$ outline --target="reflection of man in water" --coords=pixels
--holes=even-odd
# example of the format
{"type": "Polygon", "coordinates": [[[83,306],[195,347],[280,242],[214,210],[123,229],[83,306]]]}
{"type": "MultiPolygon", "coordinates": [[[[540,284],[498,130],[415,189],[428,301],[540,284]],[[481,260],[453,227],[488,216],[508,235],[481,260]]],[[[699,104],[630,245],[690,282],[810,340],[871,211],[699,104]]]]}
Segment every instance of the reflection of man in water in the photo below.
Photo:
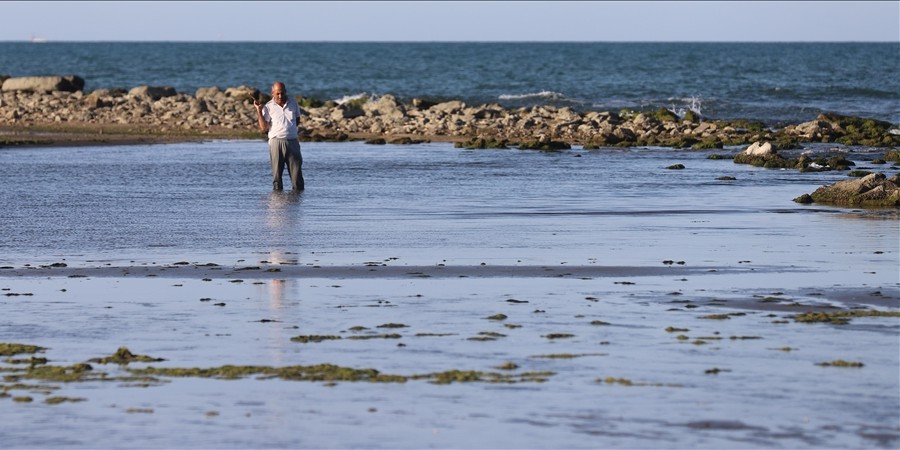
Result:
{"type": "Polygon", "coordinates": [[[256,108],[258,125],[261,131],[268,131],[268,139],[273,176],[273,190],[283,190],[282,175],[286,164],[291,178],[293,192],[298,192],[304,190],[304,180],[302,174],[302,158],[300,145],[298,139],[298,125],[300,114],[299,106],[295,100],[287,95],[286,87],[282,82],[278,81],[272,85],[272,99],[264,105],[260,104],[258,100],[254,99],[254,107],[256,108]]]}

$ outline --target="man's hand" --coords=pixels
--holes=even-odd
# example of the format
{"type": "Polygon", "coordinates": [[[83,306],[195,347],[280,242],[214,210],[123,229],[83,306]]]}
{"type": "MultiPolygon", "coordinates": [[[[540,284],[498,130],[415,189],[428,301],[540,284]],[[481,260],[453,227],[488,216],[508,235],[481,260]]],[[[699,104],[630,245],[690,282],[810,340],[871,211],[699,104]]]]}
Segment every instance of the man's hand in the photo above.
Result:
{"type": "Polygon", "coordinates": [[[254,98],[253,100],[253,104],[256,110],[257,116],[257,121],[259,129],[264,132],[268,131],[268,126],[263,115],[262,109],[263,105],[259,101],[258,99],[254,98]]]}

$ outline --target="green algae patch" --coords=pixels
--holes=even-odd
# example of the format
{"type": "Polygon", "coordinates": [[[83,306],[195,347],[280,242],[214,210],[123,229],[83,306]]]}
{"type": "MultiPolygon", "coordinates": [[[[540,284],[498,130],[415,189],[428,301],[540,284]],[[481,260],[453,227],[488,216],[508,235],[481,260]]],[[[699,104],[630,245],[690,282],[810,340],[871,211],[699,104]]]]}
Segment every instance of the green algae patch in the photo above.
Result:
{"type": "Polygon", "coordinates": [[[863,310],[856,311],[819,312],[808,312],[797,315],[792,318],[797,322],[802,323],[829,323],[839,325],[844,325],[849,323],[851,318],[866,317],[900,317],[900,311],[863,310]]]}
{"type": "Polygon", "coordinates": [[[4,377],[7,381],[17,381],[23,379],[27,379],[40,380],[52,382],[68,382],[101,381],[107,379],[107,374],[102,372],[94,372],[91,364],[81,363],[66,366],[44,365],[29,368],[21,372],[8,375],[4,377]]]}
{"type": "Polygon", "coordinates": [[[6,385],[0,384],[0,397],[9,396],[8,392],[15,390],[24,390],[34,392],[40,392],[49,393],[60,388],[56,386],[41,384],[14,383],[6,385]]]}
{"type": "Polygon", "coordinates": [[[30,354],[42,352],[47,348],[32,345],[12,343],[0,343],[0,356],[12,356],[20,354],[30,354]]]}
{"type": "Polygon", "coordinates": [[[603,378],[599,378],[594,381],[605,384],[626,386],[630,387],[633,386],[656,387],[683,387],[682,385],[676,384],[650,383],[638,383],[626,378],[620,378],[610,376],[603,378]]]}
{"type": "Polygon", "coordinates": [[[603,379],[598,379],[597,382],[603,382],[609,384],[617,384],[627,386],[631,386],[635,384],[629,379],[612,377],[611,376],[603,379]]]}
{"type": "Polygon", "coordinates": [[[507,319],[508,317],[507,315],[500,313],[501,314],[496,314],[488,317],[485,319],[492,320],[501,321],[507,319]]]}
{"type": "Polygon", "coordinates": [[[551,334],[544,335],[545,338],[550,340],[559,339],[573,338],[575,336],[574,334],[564,333],[549,333],[551,334]]]}
{"type": "MultiPolygon", "coordinates": [[[[278,368],[266,366],[241,366],[229,365],[213,368],[156,368],[126,369],[136,376],[184,378],[188,377],[230,380],[254,376],[260,379],[280,379],[289,381],[340,382],[404,383],[410,380],[427,380],[435,384],[446,384],[464,382],[513,383],[524,382],[543,382],[556,373],[551,371],[527,372],[515,374],[504,374],[492,372],[453,370],[409,376],[390,374],[383,374],[374,369],[357,369],[328,364],[322,364],[313,366],[290,366],[278,368]]],[[[510,366],[507,370],[514,369],[510,366]]]]}
{"type": "Polygon", "coordinates": [[[517,374],[503,374],[494,372],[453,370],[421,375],[413,375],[409,379],[425,379],[434,384],[447,384],[465,382],[509,383],[530,382],[543,382],[548,380],[556,372],[548,371],[525,372],[517,374]]]}
{"type": "Polygon", "coordinates": [[[506,335],[501,333],[488,331],[482,331],[484,332],[479,332],[478,335],[486,336],[491,337],[497,338],[500,337],[506,337],[506,335]]]}
{"type": "Polygon", "coordinates": [[[47,364],[49,359],[41,357],[35,357],[33,356],[27,359],[9,358],[4,361],[8,364],[19,365],[26,364],[32,367],[39,365],[47,364]]]}
{"type": "Polygon", "coordinates": [[[864,364],[860,362],[848,361],[840,359],[828,362],[824,362],[816,363],[816,365],[826,367],[835,367],[856,368],[860,368],[864,366],[864,364]]]}
{"type": "Polygon", "coordinates": [[[343,338],[341,336],[333,335],[301,335],[290,338],[291,342],[310,343],[315,343],[322,342],[328,340],[339,340],[343,338]]]}
{"type": "Polygon", "coordinates": [[[253,376],[263,379],[277,378],[290,381],[359,382],[403,383],[409,380],[428,380],[435,384],[446,384],[464,382],[487,382],[496,383],[541,382],[546,381],[555,372],[525,372],[517,374],[503,374],[492,372],[453,370],[419,375],[405,376],[401,375],[383,374],[374,369],[356,369],[327,364],[313,366],[291,366],[279,368],[264,366],[236,366],[228,365],[215,368],[159,368],[127,369],[135,375],[158,377],[188,377],[226,379],[238,379],[253,376]]]}
{"type": "Polygon", "coordinates": [[[68,402],[75,403],[84,401],[87,399],[74,397],[55,396],[53,397],[49,397],[45,399],[45,403],[53,405],[68,402]]]}
{"type": "Polygon", "coordinates": [[[665,329],[665,331],[669,333],[680,332],[689,332],[690,330],[686,328],[679,328],[671,326],[670,326],[665,329]]]}
{"type": "Polygon", "coordinates": [[[730,315],[728,314],[710,314],[712,315],[708,315],[699,317],[700,319],[717,320],[726,320],[730,319],[730,315]]]}
{"type": "Polygon", "coordinates": [[[788,347],[790,346],[787,346],[783,347],[770,349],[773,350],[785,352],[789,352],[797,350],[796,348],[788,347]]]}
{"type": "Polygon", "coordinates": [[[140,369],[127,369],[133,374],[142,376],[183,378],[188,377],[221,379],[230,380],[256,376],[261,379],[270,379],[277,378],[290,381],[325,381],[332,382],[341,381],[356,382],[360,381],[375,382],[401,383],[406,381],[407,376],[383,374],[374,369],[356,369],[329,364],[320,364],[312,366],[289,366],[278,368],[267,366],[245,366],[229,365],[213,368],[157,368],[151,367],[140,369]]]}
{"type": "Polygon", "coordinates": [[[165,360],[161,358],[156,358],[145,355],[135,355],[126,347],[120,347],[114,354],[108,357],[96,358],[91,359],[88,361],[101,364],[110,364],[110,363],[122,365],[126,365],[132,362],[159,362],[165,360]]]}
{"type": "Polygon", "coordinates": [[[390,333],[386,334],[378,334],[349,336],[345,339],[357,340],[380,339],[398,339],[402,338],[402,335],[394,333],[390,333]]]}
{"type": "Polygon", "coordinates": [[[543,359],[571,359],[583,357],[594,356],[607,356],[607,353],[582,353],[578,354],[566,353],[556,353],[552,354],[531,355],[530,358],[543,359]]]}

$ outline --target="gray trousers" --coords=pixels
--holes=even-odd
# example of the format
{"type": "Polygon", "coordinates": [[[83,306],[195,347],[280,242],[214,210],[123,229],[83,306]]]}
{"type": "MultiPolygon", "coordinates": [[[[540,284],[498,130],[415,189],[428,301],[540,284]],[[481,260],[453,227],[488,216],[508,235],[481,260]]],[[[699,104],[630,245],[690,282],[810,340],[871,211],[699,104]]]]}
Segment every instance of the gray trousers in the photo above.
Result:
{"type": "Polygon", "coordinates": [[[292,185],[292,190],[297,191],[304,190],[304,181],[302,173],[302,159],[300,143],[296,138],[292,139],[271,138],[269,140],[270,158],[272,167],[273,179],[273,189],[279,190],[283,189],[282,177],[285,165],[287,165],[292,185]]]}

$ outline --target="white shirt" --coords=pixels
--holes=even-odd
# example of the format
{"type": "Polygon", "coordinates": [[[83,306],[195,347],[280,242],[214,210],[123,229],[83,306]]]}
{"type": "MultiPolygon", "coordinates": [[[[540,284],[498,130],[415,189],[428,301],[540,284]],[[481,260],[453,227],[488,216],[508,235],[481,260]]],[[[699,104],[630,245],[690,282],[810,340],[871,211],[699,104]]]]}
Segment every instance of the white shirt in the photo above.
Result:
{"type": "Polygon", "coordinates": [[[288,97],[283,107],[279,105],[273,100],[268,101],[262,109],[263,118],[269,125],[268,138],[296,139],[298,136],[298,123],[300,115],[299,106],[293,98],[288,97]]]}

